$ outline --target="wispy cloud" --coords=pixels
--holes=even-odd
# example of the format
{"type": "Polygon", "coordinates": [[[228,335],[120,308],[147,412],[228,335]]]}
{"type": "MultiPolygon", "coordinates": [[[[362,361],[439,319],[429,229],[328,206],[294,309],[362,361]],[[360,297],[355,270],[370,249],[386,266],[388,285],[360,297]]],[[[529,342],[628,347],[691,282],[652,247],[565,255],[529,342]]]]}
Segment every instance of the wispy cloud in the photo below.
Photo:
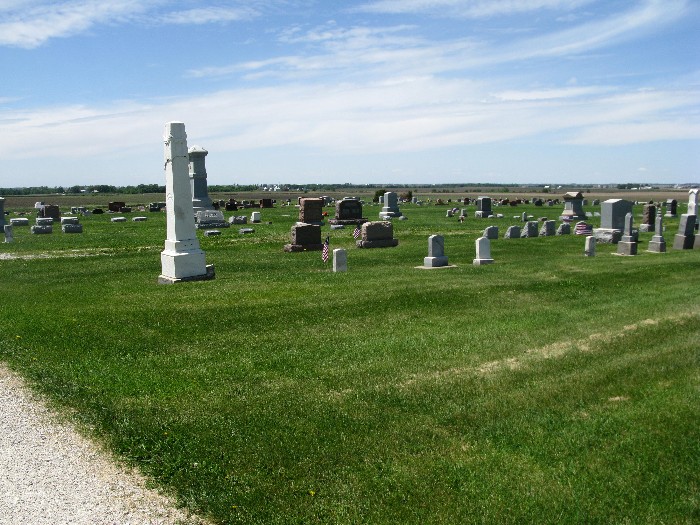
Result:
{"type": "Polygon", "coordinates": [[[213,6],[172,12],[162,15],[159,19],[160,22],[167,24],[183,24],[183,25],[215,23],[224,23],[234,21],[249,20],[260,15],[260,12],[255,9],[248,7],[227,7],[213,6]]]}
{"type": "Polygon", "coordinates": [[[438,16],[456,16],[468,18],[481,18],[502,15],[518,14],[545,9],[556,10],[570,10],[595,1],[593,0],[455,0],[380,0],[373,2],[369,2],[355,9],[361,12],[389,14],[428,14],[438,16]]]}
{"type": "Polygon", "coordinates": [[[45,3],[30,3],[24,6],[17,2],[9,2],[0,6],[0,15],[3,19],[0,23],[0,45],[28,48],[36,48],[52,38],[72,36],[86,31],[98,24],[122,21],[146,11],[149,7],[149,2],[133,0],[111,1],[77,0],[77,1],[45,3]]]}
{"type": "Polygon", "coordinates": [[[181,120],[187,123],[191,136],[211,149],[223,152],[286,146],[295,146],[339,153],[374,153],[411,152],[450,147],[546,137],[553,144],[620,144],[683,139],[700,140],[700,128],[692,110],[700,97],[700,90],[663,89],[626,92],[593,86],[573,88],[562,87],[530,92],[498,92],[491,84],[461,79],[450,80],[421,77],[387,79],[382,82],[324,85],[289,84],[266,88],[226,90],[201,97],[155,102],[151,104],[126,103],[105,107],[72,106],[0,113],[5,123],[0,129],[0,155],[19,157],[113,154],[123,151],[151,149],[159,139],[160,125],[170,120],[181,120]]]}
{"type": "Polygon", "coordinates": [[[31,49],[42,45],[52,38],[71,37],[88,31],[102,24],[136,23],[145,24],[185,24],[198,25],[210,23],[226,23],[251,19],[261,15],[260,11],[254,7],[255,2],[243,2],[239,5],[211,6],[181,10],[168,11],[168,5],[174,3],[162,0],[73,0],[53,2],[30,0],[24,2],[9,0],[0,3],[0,46],[10,46],[31,49]]]}
{"type": "MultiPolygon", "coordinates": [[[[279,39],[284,43],[303,47],[295,54],[219,66],[208,66],[189,71],[188,75],[194,77],[213,77],[239,74],[250,80],[268,77],[291,78],[307,78],[340,71],[344,76],[396,73],[400,71],[410,75],[439,74],[468,71],[475,68],[486,68],[515,61],[574,56],[598,50],[615,43],[634,39],[644,32],[655,30],[682,17],[687,12],[687,3],[683,0],[666,0],[665,2],[649,1],[633,8],[595,21],[580,24],[564,30],[553,31],[534,37],[511,38],[503,42],[460,38],[449,40],[430,40],[422,38],[412,25],[340,28],[332,24],[306,31],[296,27],[282,33],[279,39]]],[[[422,1],[421,5],[434,4],[422,1]]]]}

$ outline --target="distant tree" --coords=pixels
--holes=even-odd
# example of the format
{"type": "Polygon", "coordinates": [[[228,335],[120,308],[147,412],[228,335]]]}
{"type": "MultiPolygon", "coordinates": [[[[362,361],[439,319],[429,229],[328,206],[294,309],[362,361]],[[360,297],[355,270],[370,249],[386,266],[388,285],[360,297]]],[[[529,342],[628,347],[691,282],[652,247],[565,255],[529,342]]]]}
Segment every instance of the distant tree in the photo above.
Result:
{"type": "Polygon", "coordinates": [[[373,202],[379,202],[379,197],[384,195],[386,192],[386,190],[384,189],[378,189],[380,190],[376,190],[373,198],[373,202]]]}

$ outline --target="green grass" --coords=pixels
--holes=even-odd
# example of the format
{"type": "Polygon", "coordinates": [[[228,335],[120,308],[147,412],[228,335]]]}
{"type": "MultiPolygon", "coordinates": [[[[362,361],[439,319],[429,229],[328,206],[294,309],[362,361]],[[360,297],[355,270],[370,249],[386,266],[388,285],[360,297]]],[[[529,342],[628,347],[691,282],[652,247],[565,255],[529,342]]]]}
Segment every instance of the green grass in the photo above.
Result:
{"type": "MultiPolygon", "coordinates": [[[[71,414],[88,430],[178,498],[179,502],[221,523],[690,523],[700,521],[700,397],[699,393],[700,307],[696,288],[700,251],[670,251],[678,220],[666,221],[668,254],[645,253],[650,234],[643,234],[638,257],[615,257],[613,246],[599,245],[596,258],[583,258],[583,239],[576,236],[492,241],[493,266],[473,267],[474,241],[486,225],[497,224],[503,233],[522,211],[555,219],[560,208],[498,208],[508,219],[457,221],[445,218],[445,207],[401,207],[410,220],[394,223],[398,248],[355,250],[350,229],[329,232],[332,246],[349,248],[349,273],[333,274],[317,252],[283,254],[296,209],[262,210],[264,221],[252,237],[239,235],[235,227],[199,241],[217,272],[215,281],[157,286],[165,229],[164,214],[150,214],[147,223],[110,224],[108,216],[83,218],[83,235],[34,236],[15,227],[16,242],[0,249],[21,256],[50,255],[55,257],[0,260],[3,313],[0,358],[71,414]],[[427,251],[427,236],[442,233],[452,269],[417,271],[427,251]]],[[[365,217],[375,217],[379,208],[365,206],[365,217]]]]}

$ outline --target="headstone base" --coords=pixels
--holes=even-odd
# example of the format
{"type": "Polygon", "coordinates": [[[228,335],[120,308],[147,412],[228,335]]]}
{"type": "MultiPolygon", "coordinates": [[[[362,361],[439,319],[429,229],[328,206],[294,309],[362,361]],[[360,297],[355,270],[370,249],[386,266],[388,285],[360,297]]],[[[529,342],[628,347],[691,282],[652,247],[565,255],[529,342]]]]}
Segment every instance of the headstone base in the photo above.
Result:
{"type": "Polygon", "coordinates": [[[383,211],[379,213],[379,218],[383,220],[389,220],[393,218],[398,218],[402,216],[402,212],[400,212],[383,211]]]}
{"type": "Polygon", "coordinates": [[[166,240],[166,249],[161,254],[162,273],[159,279],[169,279],[175,282],[194,277],[204,280],[208,270],[205,261],[205,253],[199,247],[198,241],[170,241],[166,240]],[[176,245],[168,247],[168,243],[176,245]]]}
{"type": "Polygon", "coordinates": [[[424,257],[424,267],[430,268],[434,268],[448,266],[448,256],[440,256],[438,257],[424,257]]]}
{"type": "Polygon", "coordinates": [[[230,223],[223,221],[221,222],[199,223],[196,224],[196,228],[199,229],[207,229],[226,228],[230,227],[230,223]]]}
{"type": "Polygon", "coordinates": [[[491,216],[493,212],[489,211],[476,211],[474,215],[475,218],[487,218],[491,216]]]}
{"type": "Polygon", "coordinates": [[[633,256],[637,254],[637,250],[638,246],[636,242],[619,241],[617,245],[617,255],[633,256]]]}
{"type": "Polygon", "coordinates": [[[348,226],[351,225],[355,225],[360,226],[369,220],[365,218],[360,219],[331,219],[327,222],[332,225],[344,225],[348,226]]]}
{"type": "Polygon", "coordinates": [[[647,233],[650,232],[655,232],[655,226],[652,224],[640,224],[639,227],[639,232],[647,233]]]}
{"type": "Polygon", "coordinates": [[[598,228],[594,228],[593,231],[593,235],[598,243],[611,244],[617,244],[621,239],[622,235],[622,231],[616,229],[598,228]]]}
{"type": "Polygon", "coordinates": [[[30,228],[32,234],[50,234],[54,231],[52,225],[35,225],[30,228]]]}
{"type": "Polygon", "coordinates": [[[491,264],[494,262],[494,259],[474,259],[473,261],[473,265],[478,266],[482,265],[491,264]]]}
{"type": "Polygon", "coordinates": [[[206,273],[202,275],[198,275],[178,278],[161,275],[158,278],[158,284],[172,284],[182,282],[200,281],[207,280],[211,280],[215,278],[215,271],[213,263],[212,265],[205,265],[206,273]]]}
{"type": "Polygon", "coordinates": [[[381,239],[379,240],[366,240],[368,241],[358,240],[356,244],[358,248],[373,248],[394,247],[399,244],[399,239],[381,239]]]}
{"type": "Polygon", "coordinates": [[[63,233],[72,234],[78,234],[83,233],[83,225],[81,224],[77,224],[70,223],[66,224],[63,224],[61,228],[63,233]]]}
{"type": "Polygon", "coordinates": [[[694,235],[687,235],[676,234],[674,237],[673,249],[678,250],[689,249],[693,249],[694,245],[695,237],[694,235]]]}
{"type": "Polygon", "coordinates": [[[659,241],[654,238],[648,243],[648,247],[647,251],[657,253],[666,253],[666,243],[662,236],[659,241]]]}
{"type": "Polygon", "coordinates": [[[304,245],[298,244],[288,244],[284,245],[284,252],[291,252],[314,251],[319,251],[323,249],[323,244],[308,244],[304,245]]]}

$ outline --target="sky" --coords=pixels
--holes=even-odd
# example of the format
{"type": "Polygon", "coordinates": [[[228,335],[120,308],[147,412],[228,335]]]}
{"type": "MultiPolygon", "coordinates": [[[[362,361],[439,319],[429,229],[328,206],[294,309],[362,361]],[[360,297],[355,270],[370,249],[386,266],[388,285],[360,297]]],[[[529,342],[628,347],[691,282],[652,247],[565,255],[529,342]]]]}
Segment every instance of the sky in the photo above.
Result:
{"type": "Polygon", "coordinates": [[[181,0],[0,0],[0,187],[164,184],[163,133],[167,121],[185,122],[189,145],[205,147],[208,184],[352,183],[363,184],[521,183],[525,184],[690,183],[700,181],[700,0],[235,0],[214,2],[181,0]]]}

